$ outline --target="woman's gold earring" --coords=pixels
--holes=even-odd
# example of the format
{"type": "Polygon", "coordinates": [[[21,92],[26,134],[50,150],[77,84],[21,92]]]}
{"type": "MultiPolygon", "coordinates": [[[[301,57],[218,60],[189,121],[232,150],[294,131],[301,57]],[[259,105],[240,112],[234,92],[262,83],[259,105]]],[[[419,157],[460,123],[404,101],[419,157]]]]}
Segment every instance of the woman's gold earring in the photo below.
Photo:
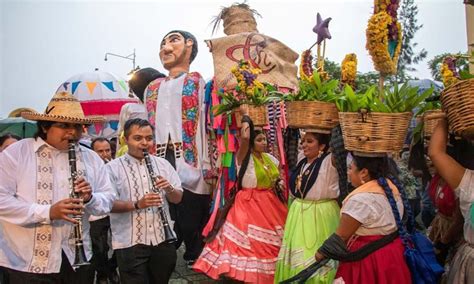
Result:
{"type": "Polygon", "coordinates": [[[318,158],[320,158],[324,152],[320,150],[318,156],[318,158]]]}

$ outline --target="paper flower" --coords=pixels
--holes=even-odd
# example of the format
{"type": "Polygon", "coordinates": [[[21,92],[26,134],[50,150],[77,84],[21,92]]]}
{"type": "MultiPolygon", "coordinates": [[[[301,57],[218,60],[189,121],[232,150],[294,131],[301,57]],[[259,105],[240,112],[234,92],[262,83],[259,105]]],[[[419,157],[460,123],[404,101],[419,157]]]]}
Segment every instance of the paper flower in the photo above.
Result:
{"type": "Polygon", "coordinates": [[[440,72],[443,80],[444,86],[446,88],[451,85],[457,83],[459,80],[459,75],[456,69],[456,58],[451,56],[448,56],[443,59],[443,63],[442,63],[440,72]]]}
{"type": "Polygon", "coordinates": [[[356,54],[352,53],[348,54],[347,54],[342,62],[341,67],[341,84],[343,85],[347,84],[351,86],[354,90],[355,88],[355,81],[357,70],[357,58],[356,54]]]}
{"type": "Polygon", "coordinates": [[[369,20],[366,35],[367,38],[366,47],[373,60],[375,69],[384,75],[396,74],[397,70],[398,58],[400,54],[402,42],[401,26],[400,26],[399,22],[394,19],[386,12],[383,11],[373,15],[369,20]],[[389,25],[395,24],[397,28],[397,40],[390,39],[389,34],[389,25]]]}
{"type": "Polygon", "coordinates": [[[326,39],[331,39],[331,36],[328,28],[329,22],[330,22],[332,18],[328,18],[323,20],[320,14],[318,12],[317,15],[317,21],[316,26],[314,26],[313,30],[317,35],[317,42],[315,42],[319,45],[323,41],[326,39]]]}

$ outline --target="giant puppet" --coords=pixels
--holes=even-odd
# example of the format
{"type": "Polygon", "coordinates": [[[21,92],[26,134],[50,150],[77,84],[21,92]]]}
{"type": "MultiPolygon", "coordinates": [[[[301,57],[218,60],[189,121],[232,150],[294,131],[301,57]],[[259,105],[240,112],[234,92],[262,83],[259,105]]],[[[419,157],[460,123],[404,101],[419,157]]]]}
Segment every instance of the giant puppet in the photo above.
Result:
{"type": "MultiPolygon", "coordinates": [[[[297,88],[297,67],[295,63],[299,55],[280,41],[258,31],[255,15],[259,16],[258,12],[252,9],[246,4],[242,3],[223,8],[216,18],[214,29],[222,22],[226,36],[208,40],[206,42],[213,57],[214,69],[214,78],[208,85],[206,89],[206,103],[208,107],[208,120],[216,134],[217,153],[220,157],[219,162],[220,174],[217,189],[215,193],[215,205],[223,205],[225,199],[229,194],[237,179],[234,155],[238,148],[238,140],[236,136],[238,129],[238,122],[234,116],[225,114],[217,115],[212,111],[218,105],[222,103],[222,99],[219,94],[220,90],[224,89],[228,91],[236,87],[237,82],[231,70],[242,60],[249,63],[252,68],[262,70],[258,77],[259,81],[273,85],[283,92],[297,88]]],[[[280,103],[271,103],[267,106],[269,123],[266,127],[271,154],[279,159],[283,174],[287,172],[287,165],[283,145],[283,130],[286,126],[284,105],[280,103]]],[[[218,206],[214,207],[210,221],[204,230],[203,234],[207,235],[212,228],[218,206]]]]}
{"type": "Polygon", "coordinates": [[[176,169],[181,180],[184,193],[182,202],[176,205],[172,214],[175,221],[175,230],[178,236],[178,247],[183,240],[186,247],[184,258],[190,265],[199,255],[203,246],[201,231],[207,220],[209,212],[211,185],[213,176],[208,151],[208,146],[205,123],[205,111],[203,105],[205,83],[199,72],[189,72],[191,63],[196,57],[198,50],[196,38],[190,33],[185,31],[175,30],[165,35],[161,42],[159,55],[164,68],[169,72],[167,77],[154,80],[146,88],[144,94],[148,119],[155,128],[156,154],[161,157],[166,158],[176,169]]]}

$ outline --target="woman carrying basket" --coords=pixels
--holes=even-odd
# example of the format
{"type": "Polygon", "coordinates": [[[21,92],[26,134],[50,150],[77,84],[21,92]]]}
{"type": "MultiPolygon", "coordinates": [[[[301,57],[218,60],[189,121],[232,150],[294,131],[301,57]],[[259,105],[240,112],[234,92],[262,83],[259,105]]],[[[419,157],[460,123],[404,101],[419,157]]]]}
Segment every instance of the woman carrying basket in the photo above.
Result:
{"type": "Polygon", "coordinates": [[[464,237],[465,243],[459,247],[451,263],[451,267],[448,273],[447,283],[474,283],[474,209],[473,205],[474,199],[474,171],[465,168],[446,153],[446,149],[448,133],[448,123],[443,119],[437,125],[432,136],[429,148],[429,155],[439,174],[454,191],[456,196],[459,197],[459,201],[461,212],[464,218],[464,237]]]}
{"type": "Polygon", "coordinates": [[[272,283],[274,278],[275,265],[280,247],[287,213],[287,209],[280,195],[274,190],[279,180],[278,160],[269,154],[264,152],[267,146],[265,134],[261,131],[255,129],[249,116],[247,107],[243,105],[240,110],[243,116],[239,149],[236,156],[238,168],[238,186],[230,195],[235,195],[235,199],[226,201],[224,208],[231,206],[227,213],[218,212],[213,228],[206,238],[207,244],[193,268],[206,274],[213,279],[224,277],[246,282],[261,283],[272,283]]]}
{"type": "MultiPolygon", "coordinates": [[[[332,155],[328,150],[330,135],[314,132],[307,130],[303,136],[302,141],[303,152],[305,157],[299,162],[290,179],[291,203],[285,229],[285,233],[279,255],[275,277],[275,283],[290,278],[298,273],[314,261],[314,254],[322,244],[336,229],[339,223],[339,207],[336,201],[339,195],[339,184],[338,173],[332,162],[332,155]]],[[[320,275],[316,275],[305,283],[332,283],[336,272],[334,265],[330,270],[320,275]]]]}
{"type": "Polygon", "coordinates": [[[372,252],[360,260],[350,261],[341,261],[335,278],[341,278],[346,283],[411,283],[411,274],[404,257],[404,246],[397,234],[397,226],[390,203],[385,194],[388,190],[392,192],[399,212],[403,215],[404,207],[399,191],[400,187],[395,185],[387,178],[390,170],[387,157],[364,157],[353,154],[353,159],[349,167],[348,175],[352,184],[356,189],[349,194],[343,202],[339,226],[334,234],[325,242],[316,255],[316,260],[321,260],[337,247],[346,248],[348,252],[354,252],[371,243],[384,240],[384,244],[379,244],[377,248],[372,248],[372,252]]]}

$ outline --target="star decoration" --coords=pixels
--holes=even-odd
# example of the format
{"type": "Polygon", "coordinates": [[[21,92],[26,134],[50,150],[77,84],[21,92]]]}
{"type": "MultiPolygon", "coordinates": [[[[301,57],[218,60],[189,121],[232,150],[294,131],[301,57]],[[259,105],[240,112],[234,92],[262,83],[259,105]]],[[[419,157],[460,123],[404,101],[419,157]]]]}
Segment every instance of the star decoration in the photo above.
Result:
{"type": "Polygon", "coordinates": [[[328,28],[329,22],[330,22],[332,18],[330,17],[324,20],[323,21],[321,16],[318,12],[317,15],[317,21],[316,26],[314,26],[313,30],[317,35],[317,44],[319,45],[323,40],[327,39],[331,39],[331,35],[328,28]]]}

